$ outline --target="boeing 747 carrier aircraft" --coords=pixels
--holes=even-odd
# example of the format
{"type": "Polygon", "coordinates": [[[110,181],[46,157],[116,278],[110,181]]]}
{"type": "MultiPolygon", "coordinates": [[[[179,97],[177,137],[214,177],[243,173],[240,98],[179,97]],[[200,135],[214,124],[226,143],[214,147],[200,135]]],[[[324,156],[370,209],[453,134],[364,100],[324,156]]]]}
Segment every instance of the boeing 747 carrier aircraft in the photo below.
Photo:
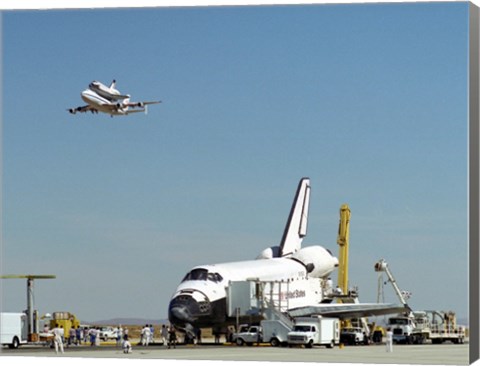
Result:
{"type": "Polygon", "coordinates": [[[134,113],[142,112],[147,113],[147,107],[148,105],[161,103],[161,101],[152,101],[130,102],[130,95],[123,95],[115,88],[116,84],[116,80],[113,80],[109,87],[98,81],[92,81],[86,90],[82,91],[81,96],[82,100],[87,103],[87,105],[67,109],[72,114],[89,112],[96,113],[100,112],[108,114],[111,116],[128,115],[134,113]]]}

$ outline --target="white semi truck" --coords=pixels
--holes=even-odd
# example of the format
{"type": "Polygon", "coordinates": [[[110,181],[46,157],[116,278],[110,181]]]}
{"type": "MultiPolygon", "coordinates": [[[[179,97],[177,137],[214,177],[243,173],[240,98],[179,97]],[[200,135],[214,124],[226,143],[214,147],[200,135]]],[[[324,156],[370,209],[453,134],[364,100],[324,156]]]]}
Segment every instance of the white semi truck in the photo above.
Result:
{"type": "Polygon", "coordinates": [[[27,315],[24,313],[10,313],[2,312],[0,315],[0,341],[1,345],[7,345],[11,348],[18,348],[22,344],[26,344],[28,341],[28,326],[27,315]]]}
{"type": "MultiPolygon", "coordinates": [[[[432,310],[424,311],[410,311],[403,316],[391,317],[388,322],[388,328],[393,332],[393,341],[396,343],[421,344],[429,340],[433,343],[437,344],[449,341],[456,344],[463,344],[466,336],[465,327],[457,325],[455,313],[451,311],[447,312],[432,310]]],[[[400,301],[404,306],[409,307],[406,300],[410,297],[410,292],[401,291],[386,261],[382,258],[374,266],[376,272],[385,272],[400,301]]]]}
{"type": "Polygon", "coordinates": [[[456,325],[456,318],[454,312],[426,311],[413,311],[414,318],[406,317],[390,317],[388,323],[388,327],[393,331],[393,340],[395,343],[422,344],[429,340],[434,344],[438,344],[449,341],[456,344],[463,344],[466,337],[465,327],[456,325]]]}
{"type": "Polygon", "coordinates": [[[288,346],[298,345],[302,345],[307,348],[311,348],[315,345],[324,345],[328,348],[333,348],[334,346],[339,344],[340,336],[340,323],[338,318],[308,317],[300,317],[295,319],[295,325],[292,331],[288,333],[288,346]]]}

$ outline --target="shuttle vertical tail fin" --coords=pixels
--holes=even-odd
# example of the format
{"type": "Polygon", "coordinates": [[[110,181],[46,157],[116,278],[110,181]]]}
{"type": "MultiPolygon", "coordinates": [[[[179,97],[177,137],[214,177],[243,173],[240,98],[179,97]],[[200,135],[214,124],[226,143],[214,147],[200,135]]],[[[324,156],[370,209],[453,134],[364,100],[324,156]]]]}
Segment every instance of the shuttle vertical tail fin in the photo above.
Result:
{"type": "Polygon", "coordinates": [[[110,87],[109,88],[113,90],[114,89],[115,89],[116,82],[115,78],[110,85],[110,87]]]}
{"type": "Polygon", "coordinates": [[[310,195],[310,178],[302,178],[299,183],[295,197],[285,229],[280,246],[280,256],[284,257],[292,254],[298,251],[301,247],[302,240],[306,235],[307,231],[308,215],[310,195]]]}

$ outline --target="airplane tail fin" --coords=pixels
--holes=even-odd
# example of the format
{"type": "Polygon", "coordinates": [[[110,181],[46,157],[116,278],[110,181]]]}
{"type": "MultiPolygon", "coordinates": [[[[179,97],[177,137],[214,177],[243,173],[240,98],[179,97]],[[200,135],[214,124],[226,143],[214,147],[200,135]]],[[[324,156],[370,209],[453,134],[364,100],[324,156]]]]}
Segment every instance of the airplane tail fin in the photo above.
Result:
{"type": "Polygon", "coordinates": [[[310,178],[302,178],[299,183],[295,197],[291,209],[290,213],[284,232],[280,246],[280,256],[285,257],[298,251],[301,247],[302,240],[306,235],[307,231],[308,215],[310,195],[310,178]]]}
{"type": "Polygon", "coordinates": [[[116,80],[114,79],[110,85],[109,89],[110,87],[110,89],[114,89],[116,84],[116,80]]]}

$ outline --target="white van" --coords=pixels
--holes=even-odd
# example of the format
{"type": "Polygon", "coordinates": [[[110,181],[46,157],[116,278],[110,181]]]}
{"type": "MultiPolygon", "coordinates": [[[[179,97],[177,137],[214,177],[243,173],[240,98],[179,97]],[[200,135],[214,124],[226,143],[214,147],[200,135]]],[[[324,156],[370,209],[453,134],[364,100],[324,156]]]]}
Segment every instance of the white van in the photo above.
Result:
{"type": "Polygon", "coordinates": [[[340,335],[339,322],[338,318],[307,317],[295,318],[295,325],[292,331],[288,333],[288,346],[297,345],[303,345],[307,348],[311,348],[315,345],[324,345],[328,348],[333,348],[334,346],[339,344],[340,335]]]}
{"type": "Polygon", "coordinates": [[[0,345],[7,345],[11,348],[18,348],[20,344],[26,344],[28,340],[28,326],[27,315],[24,313],[6,313],[2,312],[0,315],[0,345]]]}

